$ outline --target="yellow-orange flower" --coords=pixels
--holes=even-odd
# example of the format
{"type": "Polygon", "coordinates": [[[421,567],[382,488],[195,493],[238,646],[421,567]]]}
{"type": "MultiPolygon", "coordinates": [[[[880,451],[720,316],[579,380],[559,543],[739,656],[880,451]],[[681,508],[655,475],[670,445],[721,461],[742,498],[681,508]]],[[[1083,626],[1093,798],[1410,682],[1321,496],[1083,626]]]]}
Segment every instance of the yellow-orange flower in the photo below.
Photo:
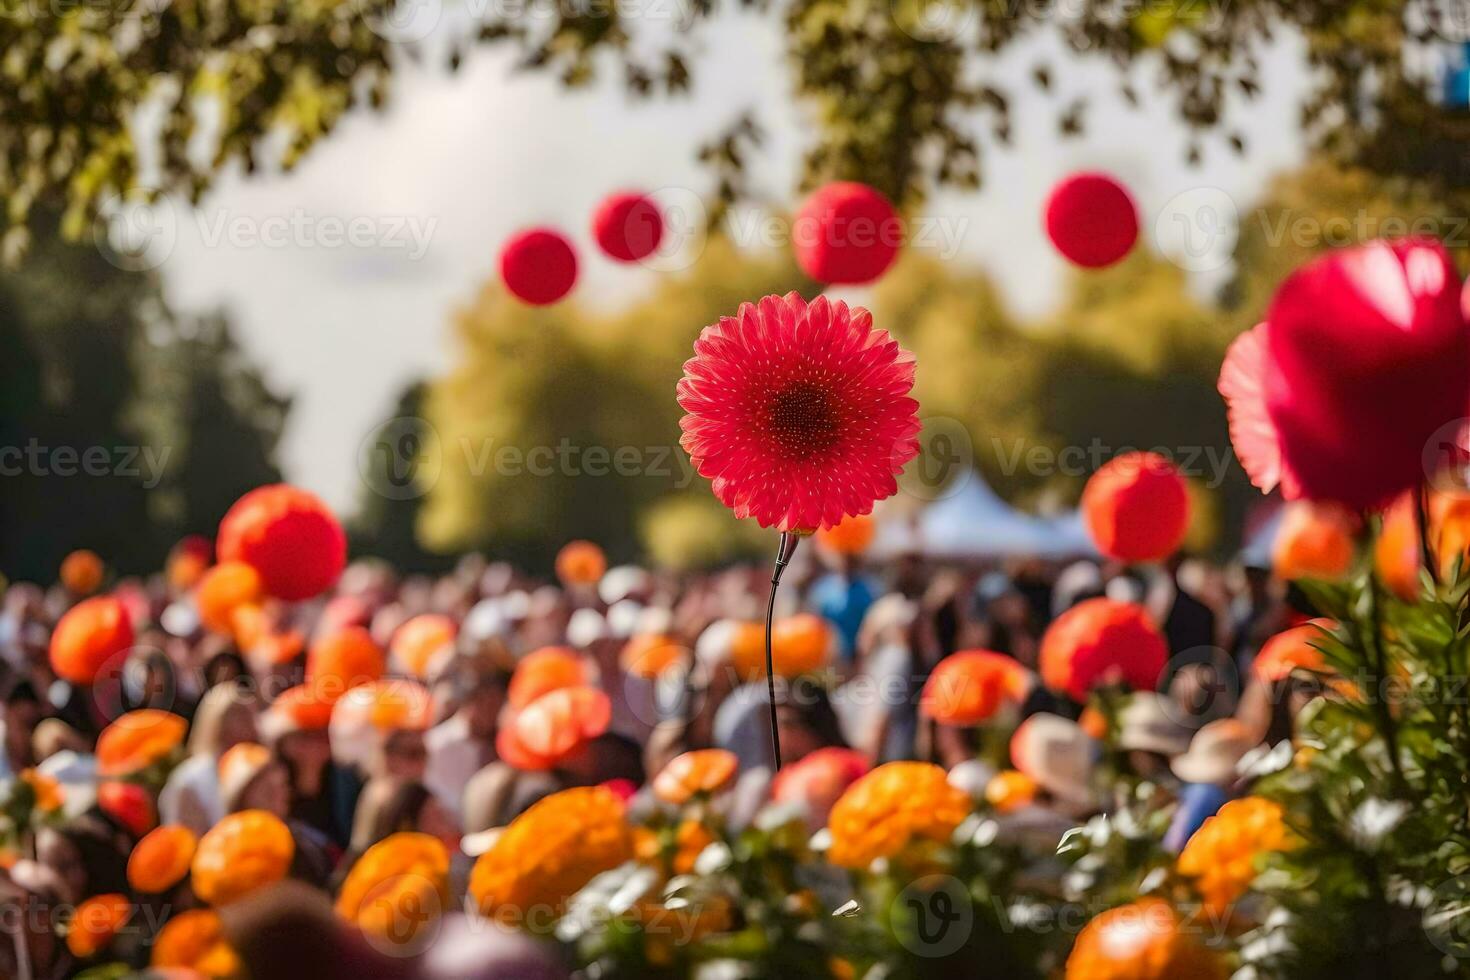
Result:
{"type": "Polygon", "coordinates": [[[581,787],[562,791],[545,798],[514,820],[491,849],[478,859],[471,873],[469,891],[482,914],[508,924],[521,925],[539,931],[549,928],[564,909],[566,900],[595,876],[633,858],[634,840],[620,799],[603,787],[581,787]]]}
{"type": "Polygon", "coordinates": [[[703,851],[716,840],[715,836],[702,822],[695,820],[685,820],[680,823],[677,829],[675,838],[676,848],[672,863],[673,871],[677,874],[689,874],[693,872],[695,862],[703,851]]]}
{"type": "MultiPolygon", "coordinates": [[[[1414,601],[1419,595],[1421,565],[1419,522],[1411,491],[1401,496],[1385,511],[1381,530],[1374,547],[1375,566],[1383,583],[1404,601],[1414,601]]],[[[1441,577],[1447,577],[1458,558],[1470,565],[1470,499],[1458,494],[1431,493],[1428,504],[1431,548],[1437,557],[1441,577]]]]}
{"type": "Polygon", "coordinates": [[[1297,838],[1284,822],[1282,808],[1277,802],[1258,797],[1249,797],[1227,803],[1191,837],[1179,857],[1178,868],[1181,873],[1193,878],[1207,910],[1214,915],[1221,915],[1246,892],[1258,872],[1258,858],[1263,854],[1288,850],[1296,846],[1297,838]]]}
{"type": "Polygon", "coordinates": [[[832,839],[828,855],[833,864],[852,869],[866,869],[874,860],[897,856],[912,841],[946,842],[971,810],[968,795],[948,783],[945,771],[936,765],[919,762],[893,762],[877,767],[851,785],[833,807],[828,824],[832,839]]]}
{"type": "Polygon", "coordinates": [[[427,679],[453,651],[458,629],[454,620],[447,616],[436,614],[422,614],[407,621],[394,632],[390,642],[390,656],[395,665],[418,679],[427,679]]]}
{"type": "Polygon", "coordinates": [[[658,775],[653,784],[653,792],[660,800],[680,806],[699,793],[713,793],[727,785],[734,776],[738,766],[738,759],[733,753],[723,749],[702,749],[683,753],[670,761],[658,775]]]}
{"type": "Polygon", "coordinates": [[[1330,671],[1323,654],[1314,644],[1320,643],[1324,637],[1324,630],[1329,630],[1337,626],[1332,620],[1316,619],[1283,631],[1271,637],[1261,648],[1252,664],[1252,671],[1262,682],[1273,683],[1284,679],[1297,669],[1315,673],[1326,673],[1330,671]]]}
{"type": "MultiPolygon", "coordinates": [[[[772,656],[775,673],[778,677],[792,678],[819,670],[827,665],[834,650],[835,636],[829,623],[820,615],[803,613],[776,620],[772,631],[772,656]]],[[[763,628],[758,624],[751,624],[732,644],[732,660],[737,673],[747,681],[762,680],[766,677],[763,628]]]]}
{"type": "Polygon", "coordinates": [[[601,548],[594,543],[582,539],[567,543],[559,552],[555,561],[555,569],[558,577],[566,586],[585,586],[594,584],[601,579],[607,568],[606,558],[601,548]]]}
{"type": "Polygon", "coordinates": [[[831,527],[819,530],[816,535],[816,541],[819,546],[835,553],[845,555],[855,555],[864,552],[870,545],[875,535],[876,527],[874,519],[869,515],[849,515],[831,527]]]}
{"type": "Polygon", "coordinates": [[[1014,770],[1007,770],[999,773],[990,780],[986,787],[985,798],[998,812],[1003,814],[1012,812],[1029,804],[1034,800],[1038,790],[1036,782],[1029,776],[1014,770]]]}
{"type": "Polygon", "coordinates": [[[149,832],[134,847],[127,864],[127,878],[130,886],[140,893],[157,894],[172,888],[188,875],[198,839],[190,828],[180,825],[163,825],[149,832]]]}
{"type": "Polygon", "coordinates": [[[83,548],[67,554],[60,567],[60,579],[64,587],[74,596],[87,596],[95,592],[102,583],[104,568],[102,560],[95,552],[83,548]]]}
{"type": "Polygon", "coordinates": [[[1195,933],[1185,929],[1179,915],[1166,903],[1158,899],[1145,899],[1103,913],[1091,921],[1078,936],[1066,965],[1065,980],[1223,980],[1228,974],[1222,959],[1203,944],[1195,933]]]}
{"type": "Polygon", "coordinates": [[[288,827],[276,815],[260,810],[248,810],[227,815],[200,839],[191,864],[191,878],[194,891],[203,900],[214,905],[228,904],[259,888],[284,878],[290,869],[295,852],[294,840],[288,827]]]}
{"type": "Polygon", "coordinates": [[[1273,570],[1278,577],[1287,580],[1310,578],[1335,581],[1345,577],[1351,569],[1355,550],[1354,539],[1360,524],[1356,515],[1339,504],[1304,500],[1287,503],[1273,550],[1273,570]]]}
{"type": "Polygon", "coordinates": [[[202,574],[195,591],[195,603],[204,626],[215,632],[232,636],[234,632],[233,616],[236,609],[258,601],[262,595],[262,584],[259,574],[254,567],[243,562],[231,561],[214,566],[202,574]]]}
{"type": "Polygon", "coordinates": [[[338,913],[364,931],[397,944],[409,944],[449,906],[448,878],[450,857],[444,844],[433,836],[415,832],[402,832],[393,834],[369,848],[353,866],[344,882],[336,904],[338,913]]]}
{"type": "Polygon", "coordinates": [[[31,788],[35,797],[35,807],[43,813],[48,813],[56,810],[63,804],[63,793],[60,783],[52,777],[29,767],[19,774],[19,778],[31,788]]]}
{"type": "Polygon", "coordinates": [[[545,647],[531,652],[517,662],[508,690],[507,699],[512,708],[522,709],[543,695],[562,688],[586,686],[592,682],[591,674],[584,660],[576,651],[562,647],[545,647]]]}
{"type": "Polygon", "coordinates": [[[226,941],[220,919],[216,912],[207,909],[187,911],[175,916],[165,923],[154,941],[150,961],[151,966],[157,968],[187,968],[213,978],[232,977],[240,973],[240,963],[236,954],[226,941]]]}
{"type": "Polygon", "coordinates": [[[124,776],[137,772],[162,759],[181,744],[187,731],[188,723],[183,717],[164,710],[146,708],[127,712],[108,725],[99,736],[96,746],[97,770],[101,776],[124,776]]]}
{"type": "Polygon", "coordinates": [[[131,915],[133,907],[125,895],[117,893],[109,893],[88,898],[77,907],[71,921],[66,940],[68,950],[79,959],[90,958],[106,948],[131,915]]]}

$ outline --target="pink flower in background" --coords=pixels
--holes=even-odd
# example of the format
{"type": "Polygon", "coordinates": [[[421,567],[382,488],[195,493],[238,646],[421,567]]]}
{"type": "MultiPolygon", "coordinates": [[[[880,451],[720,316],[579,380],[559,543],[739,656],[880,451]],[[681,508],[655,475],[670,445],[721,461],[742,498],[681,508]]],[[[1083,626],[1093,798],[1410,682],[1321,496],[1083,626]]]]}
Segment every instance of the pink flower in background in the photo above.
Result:
{"type": "Polygon", "coordinates": [[[811,531],[836,525],[846,516],[870,513],[874,503],[897,492],[896,476],[918,452],[917,402],[911,396],[915,362],[885,331],[873,328],[870,312],[821,297],[809,304],[792,292],[785,297],[769,296],[704,329],[678,386],[678,402],[684,410],[682,443],[701,475],[712,480],[716,497],[739,516],[782,531],[811,531]]]}
{"type": "Polygon", "coordinates": [[[1331,253],[1304,265],[1278,289],[1265,322],[1234,341],[1223,364],[1218,386],[1227,403],[1232,443],[1252,482],[1266,492],[1279,485],[1285,497],[1336,501],[1357,509],[1378,506],[1425,479],[1426,441],[1449,422],[1470,415],[1470,336],[1461,307],[1459,278],[1444,248],[1431,240],[1372,243],[1331,253]]]}

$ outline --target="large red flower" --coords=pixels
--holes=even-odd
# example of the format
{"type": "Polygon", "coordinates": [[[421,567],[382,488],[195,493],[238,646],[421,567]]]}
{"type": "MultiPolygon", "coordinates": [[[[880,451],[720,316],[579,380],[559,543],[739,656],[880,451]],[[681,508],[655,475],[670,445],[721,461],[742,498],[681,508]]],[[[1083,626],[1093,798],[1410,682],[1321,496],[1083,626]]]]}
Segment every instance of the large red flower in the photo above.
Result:
{"type": "Polygon", "coordinates": [[[870,513],[874,503],[897,492],[896,476],[918,452],[917,402],[909,396],[914,380],[914,360],[886,331],[873,328],[870,312],[819,297],[809,305],[794,292],[782,297],[771,295],[704,329],[678,386],[678,402],[685,410],[682,443],[701,475],[712,480],[715,495],[739,517],[754,517],[763,527],[810,531],[836,525],[844,516],[870,513]]]}
{"type": "Polygon", "coordinates": [[[1380,241],[1328,254],[1299,269],[1279,288],[1265,321],[1232,344],[1218,382],[1228,407],[1232,443],[1252,482],[1267,492],[1279,484],[1287,499],[1334,500],[1356,509],[1379,505],[1424,479],[1425,442],[1445,424],[1470,414],[1470,334],[1460,307],[1459,278],[1444,248],[1431,240],[1380,241]]]}

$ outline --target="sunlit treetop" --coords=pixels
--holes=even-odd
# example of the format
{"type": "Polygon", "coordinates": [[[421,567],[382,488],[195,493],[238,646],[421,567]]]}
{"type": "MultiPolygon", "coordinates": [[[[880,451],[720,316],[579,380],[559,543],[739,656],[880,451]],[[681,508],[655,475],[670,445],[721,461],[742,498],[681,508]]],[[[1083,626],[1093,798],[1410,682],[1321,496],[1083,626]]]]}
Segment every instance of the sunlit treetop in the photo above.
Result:
{"type": "MultiPolygon", "coordinates": [[[[391,96],[391,72],[406,59],[442,62],[452,71],[472,45],[511,45],[523,70],[551,72],[568,87],[611,76],[638,98],[679,97],[697,76],[699,47],[720,44],[717,0],[562,0],[558,3],[358,0],[0,0],[0,195],[6,206],[5,253],[12,258],[26,246],[25,220],[38,202],[63,214],[63,231],[75,238],[114,200],[164,193],[195,201],[226,166],[290,168],[354,106],[379,107],[391,96]]],[[[1470,123],[1434,101],[1440,83],[1415,54],[1470,37],[1470,16],[1450,0],[789,0],[726,0],[770,17],[785,37],[793,96],[818,122],[807,137],[803,186],[831,179],[862,179],[906,207],[937,186],[977,187],[986,145],[1011,139],[1010,105],[1023,85],[1047,91],[1075,59],[1114,66],[1117,90],[1126,101],[1165,99],[1192,133],[1190,158],[1221,148],[1248,151],[1233,122],[1262,96],[1259,57],[1272,38],[1294,33],[1304,39],[1315,82],[1303,121],[1324,145],[1384,170],[1458,180],[1470,123]],[[1022,64],[1000,58],[1022,40],[1049,32],[1059,38],[1065,53],[1022,64]],[[1388,129],[1413,132],[1414,147],[1375,137],[1388,129]]],[[[745,194],[744,168],[760,150],[761,126],[746,106],[731,106],[730,119],[714,120],[698,155],[710,170],[715,212],[745,194]]],[[[1085,128],[1089,99],[1056,96],[1054,121],[1063,135],[1085,128]]]]}

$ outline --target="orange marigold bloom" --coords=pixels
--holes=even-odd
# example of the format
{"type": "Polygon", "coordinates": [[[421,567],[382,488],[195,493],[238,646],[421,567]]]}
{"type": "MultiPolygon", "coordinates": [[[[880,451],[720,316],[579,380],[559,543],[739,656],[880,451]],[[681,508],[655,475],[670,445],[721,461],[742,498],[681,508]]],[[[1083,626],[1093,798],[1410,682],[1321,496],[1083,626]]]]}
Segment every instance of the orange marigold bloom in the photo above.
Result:
{"type": "Polygon", "coordinates": [[[1297,845],[1296,835],[1285,825],[1281,804],[1261,797],[1248,797],[1227,803],[1190,838],[1177,861],[1181,874],[1192,877],[1208,911],[1213,915],[1221,915],[1246,892],[1258,872],[1257,859],[1264,854],[1289,850],[1297,845]]]}
{"type": "Polygon", "coordinates": [[[410,619],[395,630],[389,645],[392,661],[403,671],[420,679],[425,679],[452,653],[457,635],[456,622],[445,615],[423,614],[410,619]]]}
{"type": "MultiPolygon", "coordinates": [[[[1411,491],[1400,496],[1384,513],[1383,525],[1374,546],[1375,567],[1384,584],[1404,601],[1411,602],[1418,598],[1422,563],[1417,509],[1411,491]]],[[[1448,577],[1456,560],[1461,558],[1470,567],[1470,500],[1462,496],[1432,492],[1429,497],[1430,546],[1437,557],[1441,578],[1448,577]]]]}
{"type": "MultiPolygon", "coordinates": [[[[827,620],[817,614],[803,613],[775,620],[772,631],[772,657],[776,676],[792,678],[816,671],[827,665],[835,649],[835,634],[827,620]]],[[[737,673],[747,681],[762,680],[766,677],[763,626],[753,623],[754,632],[738,638],[732,647],[732,659],[737,673]]]]}
{"type": "Polygon", "coordinates": [[[200,839],[191,865],[192,887],[200,898],[213,905],[228,904],[259,888],[284,878],[290,869],[295,853],[295,845],[290,830],[278,817],[264,810],[247,810],[227,815],[200,839]]]}
{"type": "Polygon", "coordinates": [[[971,650],[953,653],[935,667],[923,689],[920,706],[922,715],[942,724],[967,727],[981,724],[990,719],[1007,702],[1019,702],[1025,699],[1030,687],[1030,673],[1014,658],[987,650],[971,650]]]}
{"type": "Polygon", "coordinates": [[[117,893],[109,893],[88,898],[77,907],[72,918],[66,939],[67,949],[78,959],[88,959],[106,948],[131,915],[133,907],[125,895],[117,893]]]}
{"type": "Polygon", "coordinates": [[[351,626],[332,632],[313,643],[308,652],[306,664],[306,682],[316,689],[318,696],[334,701],[352,688],[377,681],[383,676],[385,668],[384,654],[367,629],[359,626],[351,626]]]}
{"type": "Polygon", "coordinates": [[[517,709],[523,708],[543,695],[561,688],[583,686],[591,683],[591,674],[583,658],[573,649],[562,647],[546,647],[531,652],[518,661],[508,689],[507,698],[510,705],[517,709]]]}
{"type": "Polygon", "coordinates": [[[315,731],[327,728],[331,719],[334,705],[332,701],[321,696],[310,685],[302,684],[283,691],[271,704],[267,713],[277,717],[289,728],[307,731],[315,731]]]}
{"type": "Polygon", "coordinates": [[[19,773],[19,779],[30,787],[35,797],[35,807],[42,812],[50,812],[59,808],[65,800],[60,783],[55,778],[29,767],[19,773]]]}
{"type": "Polygon", "coordinates": [[[552,759],[564,757],[583,742],[601,736],[607,729],[611,720],[611,701],[605,693],[595,688],[584,686],[558,689],[542,696],[515,715],[513,722],[515,737],[524,748],[534,755],[552,759]]]}
{"type": "Polygon", "coordinates": [[[1026,774],[1013,770],[1008,770],[999,773],[990,780],[985,789],[985,799],[1001,814],[1009,813],[1028,805],[1034,800],[1038,790],[1036,782],[1026,774]]]}
{"type": "Polygon", "coordinates": [[[492,848],[475,861],[468,888],[481,913],[508,924],[522,924],[542,929],[564,910],[566,900],[598,874],[623,864],[634,857],[634,841],[622,804],[613,793],[603,787],[581,787],[558,792],[538,802],[511,823],[492,848]]]}
{"type": "Polygon", "coordinates": [[[911,841],[946,842],[971,810],[969,796],[948,783],[945,771],[936,765],[919,762],[891,762],[878,767],[853,783],[832,808],[828,826],[833,840],[827,856],[833,864],[852,869],[865,869],[878,858],[890,858],[900,853],[911,841]]]}
{"type": "Polygon", "coordinates": [[[738,759],[732,752],[717,748],[685,752],[671,760],[655,778],[652,791],[659,799],[680,806],[699,793],[714,793],[728,784],[734,778],[738,765],[738,759]]]}
{"type": "Polygon", "coordinates": [[[233,615],[237,608],[260,601],[262,594],[262,583],[258,572],[247,563],[235,561],[218,564],[204,572],[195,591],[195,603],[204,626],[217,633],[234,635],[233,615]]]}
{"type": "Polygon", "coordinates": [[[672,867],[675,874],[689,874],[693,872],[695,863],[702,852],[716,840],[715,836],[702,822],[695,820],[684,820],[679,825],[676,831],[675,843],[677,848],[673,858],[672,867]]]}
{"type": "Polygon", "coordinates": [[[95,592],[101,585],[105,568],[101,559],[94,551],[80,549],[67,554],[60,567],[60,580],[67,591],[76,596],[87,596],[95,592]]]}
{"type": "Polygon", "coordinates": [[[132,645],[134,637],[132,619],[123,603],[114,596],[98,596],[81,601],[63,614],[52,633],[49,649],[51,667],[63,679],[75,685],[90,685],[108,662],[116,660],[116,666],[121,667],[122,656],[132,645]]]}
{"type": "Polygon", "coordinates": [[[134,847],[127,864],[127,879],[131,887],[140,893],[157,894],[173,888],[189,874],[198,839],[190,828],[180,825],[164,825],[153,830],[143,837],[134,847]]]}
{"type": "Polygon", "coordinates": [[[1079,934],[1066,964],[1065,980],[1224,980],[1228,973],[1222,958],[1206,947],[1195,933],[1188,931],[1174,909],[1160,899],[1144,899],[1106,912],[1093,919],[1079,934]]]}
{"type": "Polygon", "coordinates": [[[165,923],[154,941],[150,961],[151,966],[157,968],[182,968],[194,970],[209,977],[231,977],[240,973],[240,964],[237,956],[226,940],[219,915],[212,910],[203,909],[182,912],[165,923]]]}
{"type": "Polygon", "coordinates": [[[819,530],[814,537],[819,546],[837,554],[846,555],[856,555],[866,551],[875,536],[876,524],[871,515],[849,515],[833,526],[819,530]]]}
{"type": "Polygon", "coordinates": [[[189,725],[184,718],[165,710],[146,708],[127,712],[108,725],[99,736],[96,746],[97,770],[100,775],[109,777],[130,775],[158,762],[181,745],[189,725]]]}
{"type": "Polygon", "coordinates": [[[555,569],[558,577],[566,586],[581,586],[592,585],[599,581],[606,572],[607,562],[603,550],[593,542],[582,540],[568,542],[559,552],[555,561],[555,569]]]}
{"type": "Polygon", "coordinates": [[[620,653],[620,666],[626,674],[645,679],[655,679],[668,669],[685,660],[689,655],[689,651],[669,636],[659,634],[639,634],[629,639],[620,653]]]}
{"type": "Polygon", "coordinates": [[[1336,581],[1346,576],[1351,568],[1355,551],[1355,537],[1360,525],[1356,515],[1338,503],[1297,500],[1287,503],[1273,551],[1273,568],[1276,575],[1285,580],[1308,578],[1336,581]]]}
{"type": "Polygon", "coordinates": [[[1333,620],[1319,618],[1285,630],[1271,637],[1261,648],[1252,664],[1252,671],[1259,680],[1272,683],[1285,679],[1295,670],[1323,673],[1330,670],[1321,651],[1312,644],[1322,639],[1324,632],[1337,626],[1333,620]]]}
{"type": "Polygon", "coordinates": [[[445,845],[435,837],[418,832],[399,832],[391,835],[369,848],[353,866],[343,884],[336,905],[337,913],[366,932],[401,945],[409,944],[447,908],[450,900],[448,880],[450,857],[445,845]]]}

